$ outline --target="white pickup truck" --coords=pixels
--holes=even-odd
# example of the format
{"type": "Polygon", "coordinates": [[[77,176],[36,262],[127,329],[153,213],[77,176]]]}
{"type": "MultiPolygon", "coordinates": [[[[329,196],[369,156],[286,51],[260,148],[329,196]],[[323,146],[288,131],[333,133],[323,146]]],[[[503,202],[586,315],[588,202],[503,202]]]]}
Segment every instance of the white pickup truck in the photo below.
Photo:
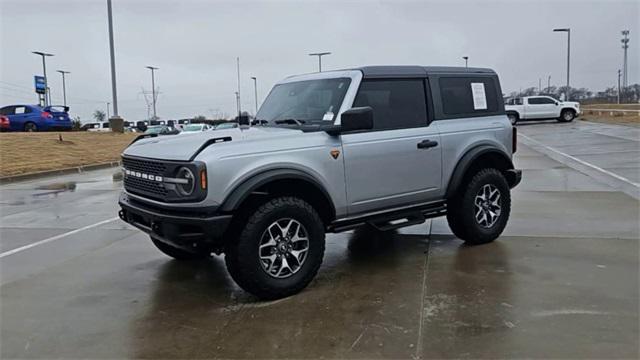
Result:
{"type": "Polygon", "coordinates": [[[518,121],[533,120],[556,119],[561,122],[570,122],[580,114],[580,106],[579,102],[560,101],[548,96],[528,96],[528,97],[509,98],[505,103],[505,110],[511,122],[515,125],[518,121]]]}

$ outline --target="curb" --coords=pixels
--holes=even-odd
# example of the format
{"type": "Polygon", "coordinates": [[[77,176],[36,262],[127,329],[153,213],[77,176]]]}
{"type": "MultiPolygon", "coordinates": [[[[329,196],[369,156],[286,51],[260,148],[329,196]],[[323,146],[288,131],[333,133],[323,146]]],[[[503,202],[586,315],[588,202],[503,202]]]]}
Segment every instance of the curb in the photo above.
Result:
{"type": "Polygon", "coordinates": [[[109,162],[96,164],[86,165],[61,169],[36,172],[22,174],[10,176],[0,177],[0,184],[5,184],[48,177],[58,175],[62,175],[76,173],[81,173],[87,171],[103,169],[108,168],[121,166],[120,161],[109,162]]]}

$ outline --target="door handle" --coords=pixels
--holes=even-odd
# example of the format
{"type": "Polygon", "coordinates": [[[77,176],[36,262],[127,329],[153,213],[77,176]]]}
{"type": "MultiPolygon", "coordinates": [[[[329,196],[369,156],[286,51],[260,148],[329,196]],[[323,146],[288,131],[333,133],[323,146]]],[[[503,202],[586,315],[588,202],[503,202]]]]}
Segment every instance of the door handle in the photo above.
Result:
{"type": "Polygon", "coordinates": [[[438,141],[424,140],[417,144],[417,148],[420,149],[425,149],[433,147],[435,147],[438,145],[438,141]]]}

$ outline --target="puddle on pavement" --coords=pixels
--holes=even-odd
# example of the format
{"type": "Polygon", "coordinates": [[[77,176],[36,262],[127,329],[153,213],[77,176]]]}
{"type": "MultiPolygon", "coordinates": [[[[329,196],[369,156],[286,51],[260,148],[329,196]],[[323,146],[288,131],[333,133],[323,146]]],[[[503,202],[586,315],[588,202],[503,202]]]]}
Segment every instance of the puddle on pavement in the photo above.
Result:
{"type": "Polygon", "coordinates": [[[113,174],[112,177],[113,182],[118,182],[122,181],[124,176],[122,171],[118,171],[113,174]]]}
{"type": "Polygon", "coordinates": [[[41,186],[37,187],[36,190],[45,190],[44,192],[40,192],[32,194],[32,198],[39,199],[48,199],[57,197],[60,193],[69,192],[74,192],[77,186],[77,182],[73,181],[64,182],[48,184],[41,186]]]}

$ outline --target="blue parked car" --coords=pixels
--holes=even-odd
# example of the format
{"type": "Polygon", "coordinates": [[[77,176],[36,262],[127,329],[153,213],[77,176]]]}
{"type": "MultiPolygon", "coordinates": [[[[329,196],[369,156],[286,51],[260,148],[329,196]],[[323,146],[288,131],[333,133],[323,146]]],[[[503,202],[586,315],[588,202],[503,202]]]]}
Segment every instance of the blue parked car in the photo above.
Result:
{"type": "Polygon", "coordinates": [[[11,105],[0,108],[0,114],[7,116],[10,122],[10,131],[29,131],[68,130],[72,130],[72,123],[68,115],[69,107],[63,106],[53,106],[41,107],[37,105],[11,105]]]}

